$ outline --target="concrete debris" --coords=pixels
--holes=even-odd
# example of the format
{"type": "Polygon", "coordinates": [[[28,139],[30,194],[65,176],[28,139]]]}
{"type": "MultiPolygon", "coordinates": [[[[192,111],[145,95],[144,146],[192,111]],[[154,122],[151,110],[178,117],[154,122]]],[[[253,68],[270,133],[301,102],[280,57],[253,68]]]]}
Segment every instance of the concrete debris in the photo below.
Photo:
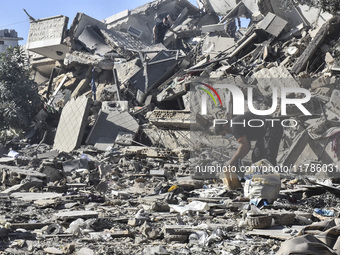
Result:
{"type": "Polygon", "coordinates": [[[57,16],[43,19],[35,20],[31,24],[28,37],[27,45],[27,49],[31,51],[35,52],[44,56],[50,58],[57,60],[61,60],[65,58],[65,54],[69,51],[69,47],[63,43],[67,33],[67,29],[68,17],[63,16],[59,15],[61,16],[57,16]]]}
{"type": "Polygon", "coordinates": [[[68,30],[68,17],[58,16],[31,21],[27,47],[34,76],[45,104],[24,135],[13,138],[0,145],[0,235],[2,242],[0,249],[5,254],[266,254],[310,253],[315,254],[337,254],[339,239],[340,149],[340,70],[339,17],[307,5],[289,1],[211,0],[197,1],[199,8],[184,0],[156,0],[132,10],[126,10],[100,21],[78,12],[68,30]],[[153,44],[153,27],[165,17],[171,22],[171,29],[166,31],[163,44],[153,44]],[[249,130],[239,133],[231,126],[233,122],[249,130]],[[242,146],[254,148],[252,155],[242,146]],[[282,125],[282,129],[276,129],[276,122],[282,125]],[[247,119],[253,112],[257,118],[247,119]],[[267,169],[280,167],[273,173],[267,169]],[[234,136],[226,132],[229,128],[234,136]]]}
{"type": "Polygon", "coordinates": [[[86,122],[85,122],[89,112],[90,108],[90,100],[85,97],[80,97],[76,99],[71,99],[65,106],[61,114],[60,119],[55,137],[53,148],[60,151],[70,152],[80,146],[84,134],[86,122]]]}
{"type": "Polygon", "coordinates": [[[288,22],[285,20],[274,14],[270,12],[268,12],[268,13],[264,18],[258,25],[258,27],[264,30],[270,34],[276,37],[278,37],[287,24],[288,22]]]}
{"type": "Polygon", "coordinates": [[[123,100],[118,102],[103,102],[102,109],[99,113],[96,121],[85,143],[94,145],[97,149],[105,151],[108,147],[112,147],[114,143],[122,143],[130,146],[139,128],[137,121],[130,115],[128,111],[120,106],[124,104],[123,100]],[[107,106],[103,109],[105,103],[107,106]],[[124,139],[126,142],[124,143],[124,139]]]}

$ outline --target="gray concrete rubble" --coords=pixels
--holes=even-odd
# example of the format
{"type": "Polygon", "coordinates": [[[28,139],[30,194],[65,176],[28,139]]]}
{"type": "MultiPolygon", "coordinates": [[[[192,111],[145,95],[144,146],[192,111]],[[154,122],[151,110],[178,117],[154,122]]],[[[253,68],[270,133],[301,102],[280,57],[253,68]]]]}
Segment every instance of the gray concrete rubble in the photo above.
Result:
{"type": "Polygon", "coordinates": [[[62,151],[69,152],[76,148],[80,146],[85,129],[86,119],[88,115],[89,111],[90,100],[85,97],[79,97],[68,102],[63,109],[58,126],[55,138],[53,147],[57,150],[62,151]]]}
{"type": "Polygon", "coordinates": [[[127,143],[131,144],[139,128],[137,121],[128,113],[127,109],[120,107],[120,101],[116,102],[104,102],[101,110],[98,115],[98,117],[90,132],[85,144],[94,145],[98,149],[105,151],[108,147],[112,147],[120,135],[120,138],[122,141],[125,134],[127,140],[129,138],[132,140],[127,143]],[[108,103],[106,105],[105,107],[104,103],[108,103]]]}
{"type": "Polygon", "coordinates": [[[340,151],[340,69],[339,16],[326,12],[307,1],[200,0],[197,7],[186,0],[156,0],[134,9],[122,11],[100,21],[78,11],[68,29],[68,18],[62,15],[31,21],[27,46],[34,79],[39,84],[39,93],[46,103],[24,135],[10,139],[0,146],[0,223],[1,251],[5,254],[299,254],[339,254],[340,151]],[[215,134],[213,124],[242,114],[247,111],[266,113],[284,126],[277,159],[278,166],[289,171],[263,174],[256,172],[256,167],[272,167],[263,159],[253,164],[250,153],[238,162],[238,169],[245,167],[247,171],[235,173],[238,185],[234,188],[224,182],[222,168],[233,156],[239,145],[236,139],[215,134]],[[166,31],[163,44],[153,44],[152,28],[165,17],[169,17],[173,31],[166,31]],[[294,98],[300,103],[291,103],[294,98]]]}
{"type": "Polygon", "coordinates": [[[66,36],[67,25],[68,21],[68,17],[63,16],[59,16],[53,17],[37,20],[31,23],[28,39],[27,45],[27,49],[52,59],[59,60],[64,58],[69,49],[63,42],[66,36]]]}

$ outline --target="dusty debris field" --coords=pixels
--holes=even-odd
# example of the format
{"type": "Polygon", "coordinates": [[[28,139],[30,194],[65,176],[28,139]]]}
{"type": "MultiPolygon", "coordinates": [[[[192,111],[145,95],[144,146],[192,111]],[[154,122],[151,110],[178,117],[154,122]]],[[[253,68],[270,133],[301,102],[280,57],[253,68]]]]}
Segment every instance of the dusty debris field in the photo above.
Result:
{"type": "MultiPolygon", "coordinates": [[[[197,8],[185,0],[158,0],[100,21],[79,12],[67,30],[69,18],[61,15],[32,20],[27,45],[32,78],[38,85],[44,106],[32,121],[32,125],[22,135],[8,139],[1,145],[0,171],[1,175],[0,216],[1,254],[264,254],[340,254],[339,226],[339,147],[340,135],[339,35],[340,19],[332,10],[286,1],[230,1],[202,0],[197,8]],[[237,173],[242,187],[234,189],[221,180],[223,176],[207,166],[223,164],[233,156],[238,146],[236,138],[217,136],[212,127],[214,120],[231,118],[239,97],[235,93],[244,94],[244,111],[261,111],[271,109],[268,115],[280,121],[284,127],[277,160],[278,166],[287,171],[258,174],[253,172],[237,173]],[[153,44],[153,28],[165,17],[169,17],[172,29],[166,31],[163,44],[153,44]],[[300,105],[287,102],[293,98],[304,102],[300,105]],[[235,88],[231,93],[226,93],[226,88],[235,88]]],[[[237,166],[252,169],[254,163],[248,154],[237,166]]],[[[260,161],[260,167],[264,168],[266,161],[260,161]]]]}

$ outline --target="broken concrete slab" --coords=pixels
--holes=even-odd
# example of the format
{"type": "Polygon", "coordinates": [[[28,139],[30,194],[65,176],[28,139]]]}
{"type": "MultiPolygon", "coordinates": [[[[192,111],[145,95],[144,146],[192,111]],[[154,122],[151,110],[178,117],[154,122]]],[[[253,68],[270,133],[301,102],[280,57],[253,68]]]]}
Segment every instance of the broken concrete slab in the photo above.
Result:
{"type": "MultiPolygon", "coordinates": [[[[65,56],[64,61],[64,65],[69,66],[75,65],[78,64],[82,64],[99,67],[100,69],[107,70],[112,70],[114,63],[111,59],[108,59],[104,57],[84,52],[74,51],[71,53],[67,53],[65,56]]],[[[84,86],[80,87],[83,88],[83,87],[84,86]]]]}
{"type": "Polygon", "coordinates": [[[130,34],[119,31],[112,30],[108,30],[100,29],[101,33],[102,33],[106,43],[113,49],[117,51],[120,55],[133,54],[130,52],[137,52],[147,47],[146,46],[145,44],[144,44],[139,40],[130,35],[130,34]]]}
{"type": "Polygon", "coordinates": [[[149,139],[150,139],[153,144],[161,144],[159,145],[166,147],[164,148],[174,149],[179,147],[183,148],[187,148],[191,145],[188,141],[191,134],[191,132],[187,130],[164,130],[157,128],[142,127],[141,129],[143,133],[149,139]]]}
{"type": "Polygon", "coordinates": [[[59,153],[58,152],[57,150],[52,150],[50,151],[46,151],[48,152],[41,153],[37,155],[38,159],[45,159],[57,157],[59,153]]]}
{"type": "Polygon", "coordinates": [[[264,30],[270,34],[276,37],[280,36],[279,35],[283,30],[287,24],[288,22],[285,20],[274,14],[270,12],[268,12],[268,13],[264,18],[258,25],[258,27],[264,30]]]}
{"type": "Polygon", "coordinates": [[[202,33],[217,32],[223,31],[224,33],[225,29],[225,24],[221,23],[223,24],[215,24],[211,25],[203,26],[201,28],[202,33]]]}
{"type": "MultiPolygon", "coordinates": [[[[265,229],[254,229],[251,231],[247,232],[247,235],[254,235],[268,237],[277,239],[282,240],[287,240],[293,237],[292,236],[290,233],[284,233],[282,230],[286,228],[282,226],[275,226],[265,229]]],[[[304,226],[294,225],[293,225],[291,229],[295,230],[298,232],[304,228],[304,226]]]]}
{"type": "Polygon", "coordinates": [[[62,194],[60,193],[46,192],[40,193],[34,192],[36,193],[28,192],[15,192],[10,195],[11,198],[29,202],[31,202],[39,200],[51,200],[62,197],[62,194]]]}
{"type": "MultiPolygon", "coordinates": [[[[167,79],[173,74],[174,69],[177,64],[176,56],[173,56],[170,52],[164,51],[160,51],[155,57],[148,62],[144,62],[144,67],[142,68],[135,74],[129,79],[128,86],[132,90],[134,95],[137,97],[137,92],[139,91],[145,94],[154,89],[167,79]]],[[[143,99],[138,102],[143,104],[144,100],[143,99]]]]}
{"type": "Polygon", "coordinates": [[[151,44],[152,36],[152,30],[155,24],[155,22],[159,22],[161,18],[165,15],[170,14],[176,25],[176,18],[186,17],[186,15],[180,15],[185,8],[187,8],[187,15],[195,15],[199,13],[199,9],[186,0],[177,1],[169,0],[163,0],[161,1],[157,0],[143,5],[132,10],[125,10],[120,13],[114,15],[105,19],[105,23],[107,24],[107,28],[110,29],[114,28],[115,30],[126,31],[143,42],[144,44],[149,45],[151,44]]]}
{"type": "Polygon", "coordinates": [[[171,174],[165,169],[161,169],[157,170],[150,170],[150,175],[153,176],[162,176],[169,177],[171,174]]]}
{"type": "Polygon", "coordinates": [[[228,231],[232,230],[233,226],[225,224],[203,224],[194,226],[190,225],[164,225],[163,227],[163,231],[165,235],[170,236],[175,236],[179,235],[182,236],[182,235],[186,236],[190,235],[190,234],[200,230],[204,230],[208,229],[211,230],[215,230],[218,228],[222,228],[228,231]]]}
{"type": "Polygon", "coordinates": [[[104,55],[107,53],[111,52],[113,49],[106,44],[104,38],[99,35],[97,30],[99,29],[97,28],[89,25],[84,28],[83,32],[79,35],[78,39],[81,43],[85,45],[85,46],[89,53],[96,54],[104,55]]]}
{"type": "Polygon", "coordinates": [[[70,27],[70,33],[76,40],[79,37],[85,28],[85,27],[90,25],[98,27],[100,29],[106,29],[106,25],[102,22],[91,17],[83,13],[79,12],[78,12],[75,17],[70,27]]]}
{"type": "Polygon", "coordinates": [[[112,238],[128,237],[132,237],[135,235],[128,230],[117,230],[115,231],[111,231],[110,234],[112,238]]]}
{"type": "Polygon", "coordinates": [[[137,59],[133,59],[129,61],[115,62],[115,67],[117,71],[117,74],[119,82],[122,83],[129,78],[139,70],[138,64],[139,60],[137,59]]]}
{"type": "Polygon", "coordinates": [[[59,151],[69,152],[76,148],[80,146],[83,136],[85,129],[86,121],[89,111],[91,100],[85,97],[80,97],[76,99],[72,99],[67,103],[63,109],[58,126],[57,131],[54,142],[53,148],[59,151]]]}
{"type": "Polygon", "coordinates": [[[42,55],[56,60],[60,60],[64,59],[66,55],[69,51],[69,47],[63,44],[67,29],[68,17],[60,15],[59,16],[51,17],[32,21],[30,25],[30,29],[28,37],[26,46],[28,50],[35,52],[42,55]]]}
{"type": "MultiPolygon", "coordinates": [[[[295,27],[302,23],[307,27],[309,26],[314,27],[319,27],[323,25],[323,24],[333,16],[329,13],[321,11],[321,9],[317,7],[310,6],[303,4],[292,5],[288,9],[284,2],[280,2],[273,0],[269,1],[263,1],[260,3],[263,8],[266,4],[266,11],[269,11],[288,21],[287,27],[290,29],[295,27]]],[[[265,15],[264,9],[260,10],[265,15]]]]}
{"type": "Polygon", "coordinates": [[[11,157],[1,157],[0,159],[0,163],[8,163],[16,161],[15,160],[15,158],[11,157]]]}
{"type": "MultiPolygon", "coordinates": [[[[119,134],[124,137],[123,132],[125,135],[125,141],[127,135],[130,134],[133,139],[139,128],[137,121],[133,118],[125,108],[120,106],[120,102],[110,102],[112,103],[103,104],[104,108],[100,112],[96,121],[92,128],[90,133],[86,141],[86,144],[92,144],[97,148],[101,150],[106,150],[108,147],[113,145],[119,134]]],[[[119,138],[123,140],[123,137],[119,138]]]]}
{"type": "Polygon", "coordinates": [[[158,127],[166,127],[170,129],[184,129],[197,128],[204,129],[208,124],[207,120],[206,120],[201,116],[197,113],[196,119],[191,112],[176,110],[168,111],[170,110],[155,110],[150,114],[149,119],[150,122],[158,127]]]}
{"type": "Polygon", "coordinates": [[[314,54],[321,45],[328,34],[330,27],[331,20],[327,22],[319,29],[319,30],[315,36],[304,51],[292,68],[292,72],[296,74],[300,73],[306,66],[308,61],[312,58],[314,54]]]}
{"type": "Polygon", "coordinates": [[[44,227],[45,226],[49,225],[51,223],[45,222],[47,223],[12,223],[11,225],[11,229],[20,229],[31,230],[40,229],[44,227]]]}
{"type": "Polygon", "coordinates": [[[210,56],[210,58],[213,58],[217,56],[221,53],[231,53],[235,47],[235,39],[233,38],[226,37],[222,37],[218,35],[212,35],[214,36],[210,36],[206,37],[203,43],[202,49],[203,53],[204,53],[210,56]]]}
{"type": "Polygon", "coordinates": [[[188,84],[184,83],[180,83],[176,81],[173,81],[169,86],[161,91],[157,96],[157,100],[158,102],[169,101],[173,100],[182,96],[186,94],[189,88],[188,89],[188,84]]]}
{"type": "Polygon", "coordinates": [[[77,219],[81,218],[82,219],[97,218],[99,214],[95,211],[65,211],[67,212],[63,212],[55,213],[54,216],[56,219],[67,220],[77,219]]]}

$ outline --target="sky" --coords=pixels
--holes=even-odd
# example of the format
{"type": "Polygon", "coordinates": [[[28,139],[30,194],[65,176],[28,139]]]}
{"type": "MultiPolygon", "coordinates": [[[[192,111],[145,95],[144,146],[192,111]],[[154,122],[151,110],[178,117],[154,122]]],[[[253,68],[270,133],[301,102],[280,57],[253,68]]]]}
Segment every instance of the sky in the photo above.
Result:
{"type": "MultiPolygon", "coordinates": [[[[131,10],[151,1],[149,0],[29,0],[1,0],[0,15],[0,30],[5,29],[15,29],[18,33],[18,37],[21,37],[25,39],[18,42],[21,46],[26,43],[30,25],[28,17],[23,10],[25,8],[29,15],[36,19],[38,19],[60,15],[68,16],[69,20],[68,27],[71,24],[77,12],[82,12],[98,20],[102,20],[127,9],[131,10]]],[[[193,4],[197,7],[196,0],[189,0],[193,4]]]]}

